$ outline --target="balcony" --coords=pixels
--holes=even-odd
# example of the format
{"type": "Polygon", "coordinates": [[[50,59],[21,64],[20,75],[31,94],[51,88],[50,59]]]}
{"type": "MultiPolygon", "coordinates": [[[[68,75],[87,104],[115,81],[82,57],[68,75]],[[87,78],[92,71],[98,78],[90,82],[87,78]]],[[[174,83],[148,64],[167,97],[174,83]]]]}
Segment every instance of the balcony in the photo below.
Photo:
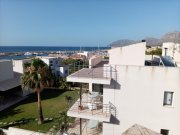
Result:
{"type": "Polygon", "coordinates": [[[111,113],[111,104],[104,104],[102,103],[102,99],[103,97],[99,95],[96,96],[87,94],[83,94],[82,96],[82,100],[78,99],[70,108],[67,113],[68,116],[81,118],[94,120],[103,121],[109,122],[110,121],[111,113]]]}
{"type": "Polygon", "coordinates": [[[108,74],[110,74],[109,70],[105,70],[106,68],[106,67],[99,67],[95,68],[84,68],[72,74],[67,77],[67,81],[72,82],[88,83],[101,84],[105,84],[110,85],[111,81],[111,76],[108,74]]]}

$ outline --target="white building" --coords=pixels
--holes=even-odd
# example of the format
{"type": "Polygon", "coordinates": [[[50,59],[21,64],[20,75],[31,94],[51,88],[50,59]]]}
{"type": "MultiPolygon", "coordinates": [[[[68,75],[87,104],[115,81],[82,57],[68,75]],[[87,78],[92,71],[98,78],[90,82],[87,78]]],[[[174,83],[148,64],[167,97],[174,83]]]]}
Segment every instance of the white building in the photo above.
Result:
{"type": "Polygon", "coordinates": [[[165,43],[163,43],[162,54],[164,56],[171,56],[169,57],[173,58],[174,61],[179,68],[180,66],[180,44],[179,43],[167,42],[165,43]]]}
{"type": "Polygon", "coordinates": [[[24,64],[27,63],[31,63],[32,59],[21,59],[17,60],[13,60],[13,71],[16,72],[23,74],[25,69],[24,64]]]}
{"type": "Polygon", "coordinates": [[[23,99],[23,92],[20,85],[20,78],[21,74],[13,71],[13,66],[12,61],[8,60],[0,60],[0,111],[20,101],[23,99]]]}
{"type": "Polygon", "coordinates": [[[6,91],[15,87],[20,86],[20,74],[16,73],[18,72],[13,72],[13,68],[12,61],[10,60],[0,60],[0,91],[6,91]]]}
{"type": "Polygon", "coordinates": [[[43,61],[49,66],[50,66],[51,69],[53,74],[55,74],[55,76],[64,77],[66,77],[68,74],[68,66],[62,65],[62,59],[55,57],[40,56],[36,57],[39,58],[43,61]]]}
{"type": "MultiPolygon", "coordinates": [[[[85,68],[68,76],[66,81],[75,82],[93,84],[93,86],[89,88],[90,94],[81,94],[81,99],[77,100],[67,112],[68,116],[86,119],[90,121],[94,120],[102,123],[102,130],[101,134],[106,135],[120,135],[128,129],[134,125],[138,124],[165,135],[180,135],[180,129],[179,127],[180,123],[180,67],[174,67],[162,66],[166,64],[162,64],[161,66],[145,66],[145,49],[146,43],[142,42],[140,43],[114,48],[109,51],[109,64],[106,64],[102,67],[89,68],[85,68]]],[[[84,131],[80,132],[84,134],[84,131]]]]}
{"type": "Polygon", "coordinates": [[[93,54],[92,53],[87,51],[83,51],[83,52],[76,53],[80,56],[85,56],[86,59],[89,59],[93,54]]]}

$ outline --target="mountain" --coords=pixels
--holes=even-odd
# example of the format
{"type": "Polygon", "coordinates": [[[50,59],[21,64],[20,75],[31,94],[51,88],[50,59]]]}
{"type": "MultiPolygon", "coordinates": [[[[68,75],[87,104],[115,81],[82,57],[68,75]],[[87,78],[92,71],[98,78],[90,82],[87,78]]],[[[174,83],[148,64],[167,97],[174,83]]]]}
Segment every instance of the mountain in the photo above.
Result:
{"type": "MultiPolygon", "coordinates": [[[[142,40],[146,40],[146,45],[149,46],[157,46],[162,45],[163,42],[171,42],[180,43],[180,31],[173,31],[175,32],[171,32],[167,33],[159,39],[158,38],[150,37],[145,38],[142,40]]],[[[134,40],[124,39],[120,39],[122,40],[118,40],[113,42],[108,46],[115,47],[119,47],[128,45],[136,43],[141,42],[140,40],[134,40]]]]}
{"type": "Polygon", "coordinates": [[[161,39],[159,39],[151,37],[148,37],[143,40],[146,40],[146,46],[161,46],[163,42],[161,39]]]}
{"type": "Polygon", "coordinates": [[[122,40],[118,40],[113,42],[108,46],[115,47],[119,47],[132,44],[138,43],[139,41],[132,40],[124,39],[120,39],[122,40]]]}
{"type": "Polygon", "coordinates": [[[162,42],[171,42],[180,43],[180,31],[173,31],[175,32],[170,32],[165,34],[161,39],[164,41],[162,42]]]}

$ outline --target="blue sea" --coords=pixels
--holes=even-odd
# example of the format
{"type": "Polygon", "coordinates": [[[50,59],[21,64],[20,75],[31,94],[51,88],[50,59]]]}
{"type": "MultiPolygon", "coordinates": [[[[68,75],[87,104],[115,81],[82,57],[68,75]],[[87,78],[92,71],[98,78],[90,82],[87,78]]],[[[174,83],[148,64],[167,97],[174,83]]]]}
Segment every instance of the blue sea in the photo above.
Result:
{"type": "MultiPolygon", "coordinates": [[[[48,52],[55,51],[76,51],[80,50],[85,51],[95,51],[99,49],[99,50],[108,49],[110,48],[108,47],[81,47],[82,48],[78,47],[54,47],[50,46],[52,47],[46,46],[0,46],[0,53],[7,53],[24,52],[46,52],[50,51],[48,52]]],[[[29,57],[33,57],[31,56],[19,55],[21,56],[0,56],[0,59],[20,59],[29,57]]],[[[42,56],[46,55],[48,54],[39,54],[42,56]]]]}
{"type": "MultiPolygon", "coordinates": [[[[41,51],[39,52],[44,51],[76,51],[80,50],[80,47],[57,47],[41,46],[0,46],[0,53],[5,52],[32,52],[41,51]]],[[[81,47],[81,50],[84,51],[93,51],[98,50],[98,47],[81,47]]],[[[99,47],[99,49],[107,49],[110,47],[99,47]]]]}

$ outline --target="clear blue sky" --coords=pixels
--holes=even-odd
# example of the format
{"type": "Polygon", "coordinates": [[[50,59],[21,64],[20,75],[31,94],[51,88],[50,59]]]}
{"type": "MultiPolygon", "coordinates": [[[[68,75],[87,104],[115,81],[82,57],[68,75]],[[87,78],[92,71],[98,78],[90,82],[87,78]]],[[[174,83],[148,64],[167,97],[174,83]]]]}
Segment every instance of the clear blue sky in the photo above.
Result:
{"type": "Polygon", "coordinates": [[[178,32],[180,29],[180,0],[0,0],[0,46],[15,45],[33,45],[31,46],[40,45],[65,46],[96,46],[100,43],[100,46],[105,46],[114,41],[121,39],[141,39],[145,37],[161,37],[164,33],[177,30],[178,32]]]}

